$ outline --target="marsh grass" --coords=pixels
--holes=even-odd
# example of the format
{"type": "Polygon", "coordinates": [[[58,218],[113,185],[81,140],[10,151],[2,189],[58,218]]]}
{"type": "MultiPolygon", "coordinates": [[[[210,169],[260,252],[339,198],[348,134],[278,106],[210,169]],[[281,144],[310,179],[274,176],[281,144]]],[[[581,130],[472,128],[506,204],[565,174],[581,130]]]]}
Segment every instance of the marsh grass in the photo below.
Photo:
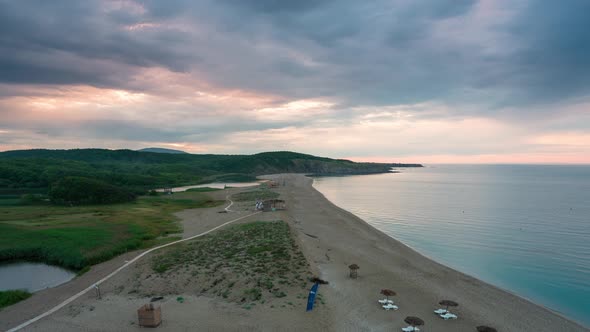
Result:
{"type": "MultiPolygon", "coordinates": [[[[291,236],[289,227],[284,221],[274,221],[270,222],[257,222],[235,225],[228,228],[184,244],[177,245],[152,258],[150,262],[154,274],[150,274],[146,279],[161,280],[176,280],[189,283],[201,293],[216,295],[228,300],[244,304],[252,302],[265,303],[274,299],[286,297],[291,293],[295,293],[291,289],[295,284],[299,293],[301,280],[306,280],[311,276],[308,263],[291,236]]],[[[170,291],[180,291],[171,287],[170,291]]]]}
{"type": "Polygon", "coordinates": [[[0,211],[0,261],[21,260],[39,261],[76,270],[104,261],[127,251],[172,241],[179,238],[170,235],[181,231],[177,218],[173,216],[174,212],[189,208],[210,207],[220,205],[223,201],[213,201],[203,193],[179,193],[167,196],[145,196],[132,203],[97,206],[64,207],[48,205],[22,206],[3,207],[0,211]]]}
{"type": "Polygon", "coordinates": [[[32,294],[23,290],[8,290],[6,291],[0,291],[0,309],[16,303],[26,299],[30,297],[31,295],[32,294]]]}

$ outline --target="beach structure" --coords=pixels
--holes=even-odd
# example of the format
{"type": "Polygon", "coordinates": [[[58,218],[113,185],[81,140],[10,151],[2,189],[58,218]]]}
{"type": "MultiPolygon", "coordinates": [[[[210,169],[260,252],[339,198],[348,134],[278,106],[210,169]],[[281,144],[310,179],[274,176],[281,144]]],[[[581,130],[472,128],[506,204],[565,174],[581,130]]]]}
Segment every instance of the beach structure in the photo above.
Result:
{"type": "Polygon", "coordinates": [[[457,319],[457,315],[454,314],[448,311],[449,307],[457,307],[459,304],[457,302],[450,300],[443,300],[439,302],[439,304],[446,307],[445,309],[438,309],[433,312],[438,315],[442,318],[446,320],[451,319],[457,319]]]}
{"type": "Polygon", "coordinates": [[[399,308],[398,306],[391,303],[388,303],[382,306],[383,308],[384,309],[388,311],[391,310],[398,310],[399,308]]]}
{"type": "Polygon", "coordinates": [[[151,304],[146,304],[141,307],[137,310],[139,323],[139,326],[144,327],[156,327],[160,325],[162,320],[161,315],[161,306],[155,307],[151,304]]]}
{"type": "Polygon", "coordinates": [[[284,200],[274,199],[270,199],[262,202],[262,211],[267,212],[269,212],[279,210],[285,210],[286,208],[286,204],[284,200]]]}
{"type": "Polygon", "coordinates": [[[452,313],[448,312],[444,314],[441,314],[440,317],[445,320],[453,319],[457,319],[458,317],[458,316],[452,313]]]}
{"type": "Polygon", "coordinates": [[[308,297],[307,307],[306,310],[307,312],[312,311],[314,306],[315,300],[318,290],[319,286],[319,282],[316,281],[310,290],[308,297]]]}
{"type": "Polygon", "coordinates": [[[380,292],[380,294],[385,295],[387,303],[393,303],[393,301],[389,300],[389,296],[395,296],[396,294],[396,292],[390,289],[382,289],[380,292]]]}
{"type": "Polygon", "coordinates": [[[445,311],[443,313],[449,312],[448,311],[449,307],[456,307],[460,305],[456,302],[451,300],[443,300],[439,302],[439,304],[446,307],[445,311]]]}
{"type": "Polygon", "coordinates": [[[423,320],[418,317],[412,316],[407,316],[404,320],[407,324],[411,325],[405,328],[402,328],[402,331],[406,332],[410,332],[419,331],[419,328],[416,326],[422,326],[425,324],[423,320]]]}
{"type": "Polygon", "coordinates": [[[351,279],[356,279],[358,275],[357,272],[360,267],[356,264],[353,264],[349,265],[350,272],[349,274],[351,279]]]}
{"type": "Polygon", "coordinates": [[[386,298],[384,299],[379,299],[378,302],[382,305],[383,309],[388,310],[397,310],[399,306],[394,305],[394,301],[389,299],[389,296],[395,296],[396,292],[392,290],[388,289],[382,289],[380,293],[386,296],[386,298]]]}

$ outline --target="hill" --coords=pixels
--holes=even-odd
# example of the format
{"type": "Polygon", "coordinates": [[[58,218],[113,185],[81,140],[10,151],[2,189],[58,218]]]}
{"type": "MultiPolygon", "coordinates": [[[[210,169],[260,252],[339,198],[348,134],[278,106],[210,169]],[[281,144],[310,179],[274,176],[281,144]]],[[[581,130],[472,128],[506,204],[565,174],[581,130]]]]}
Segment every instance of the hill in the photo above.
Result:
{"type": "Polygon", "coordinates": [[[33,192],[46,193],[51,185],[66,177],[83,177],[102,181],[109,184],[125,188],[136,193],[143,193],[147,190],[157,187],[186,185],[216,181],[247,181],[254,180],[256,175],[276,173],[309,173],[320,175],[368,174],[389,172],[392,167],[422,167],[418,164],[357,163],[347,160],[333,159],[286,151],[261,153],[252,155],[227,155],[143,152],[127,150],[87,149],[57,150],[34,149],[0,152],[0,194],[20,194],[33,192]]]}
{"type": "Polygon", "coordinates": [[[179,150],[163,148],[149,147],[151,148],[146,148],[138,150],[136,151],[143,152],[163,153],[174,154],[187,154],[187,152],[179,150]]]}

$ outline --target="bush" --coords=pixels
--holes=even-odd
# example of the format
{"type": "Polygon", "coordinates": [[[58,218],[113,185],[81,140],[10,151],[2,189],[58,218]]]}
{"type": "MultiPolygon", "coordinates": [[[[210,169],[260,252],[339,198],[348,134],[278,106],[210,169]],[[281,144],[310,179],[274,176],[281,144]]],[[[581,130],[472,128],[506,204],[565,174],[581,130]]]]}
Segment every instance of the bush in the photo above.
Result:
{"type": "Polygon", "coordinates": [[[20,200],[21,204],[28,205],[38,204],[43,203],[46,197],[44,195],[40,194],[34,194],[28,193],[30,194],[25,194],[21,196],[20,200]]]}
{"type": "Polygon", "coordinates": [[[58,204],[76,205],[91,204],[107,204],[127,202],[136,199],[134,194],[122,188],[114,186],[104,182],[97,180],[81,177],[67,177],[53,184],[49,193],[49,197],[52,202],[58,204]]]}

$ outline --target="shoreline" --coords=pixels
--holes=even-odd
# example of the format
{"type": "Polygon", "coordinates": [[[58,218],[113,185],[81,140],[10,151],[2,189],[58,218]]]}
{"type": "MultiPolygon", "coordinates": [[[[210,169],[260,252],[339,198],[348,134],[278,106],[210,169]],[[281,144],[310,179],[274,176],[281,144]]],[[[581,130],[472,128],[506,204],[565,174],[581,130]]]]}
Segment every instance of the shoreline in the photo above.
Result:
{"type": "MultiPolygon", "coordinates": [[[[479,277],[461,271],[457,268],[455,268],[440,262],[435,258],[422,253],[417,249],[409,245],[379,229],[355,214],[336,204],[329,199],[319,190],[314,186],[312,181],[311,187],[316,191],[327,201],[335,207],[349,214],[363,223],[374,229],[377,232],[382,233],[388,237],[398,242],[416,254],[424,258],[440,265],[455,272],[456,273],[474,279],[483,284],[495,288],[499,291],[504,292],[512,296],[517,297],[534,305],[542,308],[563,319],[571,322],[586,330],[590,331],[590,325],[586,325],[582,322],[568,316],[563,312],[545,305],[525,296],[519,294],[509,289],[498,286],[479,278],[479,277]]],[[[315,181],[315,180],[312,176],[312,180],[315,181]]]]}
{"type": "Polygon", "coordinates": [[[420,252],[415,248],[407,244],[406,244],[392,236],[385,233],[355,214],[336,204],[331,201],[320,191],[314,187],[312,182],[312,187],[328,201],[336,207],[352,215],[376,230],[377,231],[382,233],[400,243],[424,258],[432,261],[456,272],[457,273],[473,278],[482,283],[484,283],[501,291],[520,298],[553,313],[553,314],[557,315],[566,320],[568,320],[584,328],[590,328],[585,326],[584,324],[576,320],[566,316],[566,315],[558,310],[551,308],[510,290],[493,284],[480,279],[476,276],[471,275],[452,267],[438,261],[434,258],[420,252]]]}
{"type": "Polygon", "coordinates": [[[379,229],[355,214],[336,204],[331,201],[312,185],[313,188],[317,191],[329,202],[336,207],[351,215],[365,223],[369,226],[373,228],[378,232],[382,233],[394,240],[405,246],[410,250],[414,251],[418,255],[422,256],[423,258],[441,265],[457,273],[477,280],[477,281],[498,289],[498,290],[519,298],[549,311],[584,328],[590,329],[590,327],[587,327],[582,323],[572,318],[568,317],[563,313],[558,310],[552,308],[544,305],[508,289],[495,285],[494,284],[483,280],[476,276],[463,272],[458,269],[440,262],[435,258],[422,253],[417,249],[380,230],[379,229]]]}
{"type": "MultiPolygon", "coordinates": [[[[477,325],[489,325],[501,331],[564,331],[573,332],[590,330],[549,309],[434,261],[379,230],[353,214],[335,205],[313,186],[313,179],[300,174],[267,175],[260,178],[278,180],[286,185],[274,188],[287,203],[287,210],[259,214],[239,222],[283,220],[289,224],[292,234],[306,258],[313,273],[330,283],[320,287],[319,292],[326,299],[326,305],[307,313],[301,308],[270,308],[261,304],[248,311],[220,298],[203,296],[192,292],[179,292],[188,300],[184,305],[177,303],[174,295],[162,302],[166,322],[158,329],[165,331],[194,330],[196,324],[204,329],[238,331],[246,330],[265,331],[283,330],[312,331],[397,331],[408,325],[403,322],[405,316],[418,316],[426,322],[424,331],[474,331],[477,325]],[[433,313],[441,299],[455,300],[461,305],[451,311],[459,316],[458,320],[444,321],[433,313]],[[399,307],[397,311],[383,311],[376,300],[382,297],[379,293],[382,288],[390,288],[399,294],[393,298],[399,307]],[[349,279],[348,266],[353,263],[360,265],[357,279],[349,279]]],[[[135,282],[137,272],[149,266],[148,256],[104,284],[102,288],[104,299],[97,299],[94,294],[88,294],[49,316],[29,326],[25,331],[76,331],[82,328],[91,331],[144,330],[135,325],[137,307],[148,299],[119,291],[120,287],[128,287],[135,282]]],[[[51,290],[43,292],[46,296],[35,296],[0,312],[0,330],[32,314],[30,304],[39,308],[48,306],[49,295],[64,298],[68,292],[97,276],[94,266],[93,271],[51,290]]],[[[221,208],[191,209],[176,213],[184,229],[183,238],[219,225],[252,209],[249,203],[238,205],[234,213],[217,213],[221,208]]],[[[104,263],[110,267],[101,272],[105,274],[131,255],[123,255],[104,263]]],[[[225,196],[230,192],[216,191],[213,196],[225,196]]],[[[185,282],[171,275],[170,283],[185,282]]],[[[229,189],[232,194],[242,189],[229,189]]]]}
{"type": "MultiPolygon", "coordinates": [[[[477,296],[493,295],[499,303],[507,308],[512,306],[515,312],[520,314],[513,320],[500,313],[494,313],[491,309],[494,306],[484,305],[486,312],[490,307],[490,313],[480,313],[480,316],[497,316],[497,319],[489,319],[489,321],[481,321],[475,324],[495,326],[500,331],[541,331],[545,330],[558,331],[590,331],[590,329],[578,322],[564,316],[560,313],[542,305],[533,302],[512,292],[490,284],[440,263],[420,253],[396,239],[384,233],[352,213],[336,205],[329,200],[319,191],[313,187],[313,179],[305,176],[304,186],[316,196],[316,203],[325,204],[336,211],[346,215],[350,220],[358,223],[358,227],[368,232],[371,237],[376,237],[384,242],[377,245],[385,246],[389,245],[403,252],[406,261],[414,261],[414,265],[431,265],[440,276],[433,276],[431,280],[440,282],[443,278],[443,283],[459,283],[456,288],[460,291],[464,283],[473,285],[469,291],[474,293],[463,301],[477,303],[477,296]],[[526,318],[531,319],[530,324],[522,324],[523,315],[526,311],[526,318]],[[514,305],[515,301],[519,305],[514,305]]],[[[423,319],[436,324],[425,327],[432,330],[432,326],[437,325],[436,331],[455,330],[460,327],[456,324],[464,319],[448,322],[438,318],[430,311],[430,316],[418,315],[423,319]]],[[[437,290],[440,286],[430,290],[423,286],[426,293],[444,293],[444,291],[437,290]]],[[[290,177],[293,181],[297,181],[296,177],[303,177],[303,175],[278,175],[282,177],[290,177]]],[[[461,313],[466,307],[460,306],[455,311],[461,313]]],[[[481,308],[473,308],[469,311],[482,311],[481,308]]],[[[433,311],[438,301],[431,304],[433,311]]],[[[465,295],[456,295],[455,298],[465,297],[465,295]]],[[[359,274],[363,273],[362,264],[360,269],[359,274]]],[[[331,269],[326,268],[327,273],[331,273],[331,269]]],[[[512,310],[499,310],[507,313],[512,310]]],[[[466,318],[464,313],[459,317],[466,318]]],[[[472,325],[474,331],[476,325],[472,325]]],[[[364,242],[370,238],[366,238],[364,242]]]]}

